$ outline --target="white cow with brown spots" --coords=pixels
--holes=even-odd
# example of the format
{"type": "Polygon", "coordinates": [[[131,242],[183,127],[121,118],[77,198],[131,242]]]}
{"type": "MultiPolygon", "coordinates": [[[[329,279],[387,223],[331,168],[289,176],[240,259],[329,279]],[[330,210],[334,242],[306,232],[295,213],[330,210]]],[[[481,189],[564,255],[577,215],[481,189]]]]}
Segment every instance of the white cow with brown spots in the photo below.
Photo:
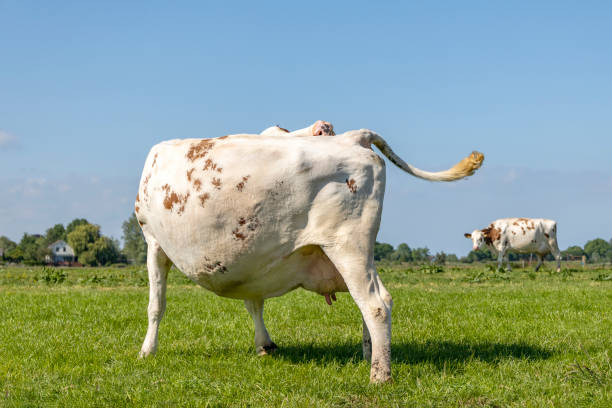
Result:
{"type": "Polygon", "coordinates": [[[557,241],[557,226],[555,221],[546,219],[510,218],[495,220],[487,227],[481,230],[475,230],[471,233],[464,234],[465,237],[471,239],[473,243],[473,251],[486,246],[498,255],[498,267],[501,268],[505,257],[509,271],[511,267],[508,255],[509,251],[521,253],[536,253],[539,262],[534,270],[538,271],[542,264],[544,256],[550,253],[554,256],[557,262],[557,272],[560,272],[560,264],[561,256],[557,241]]]}
{"type": "Polygon", "coordinates": [[[349,291],[363,315],[363,356],[371,361],[371,382],[383,382],[391,379],[391,297],[379,278],[374,264],[373,249],[380,222],[385,184],[385,162],[371,148],[372,143],[394,163],[410,174],[427,180],[454,181],[468,176],[481,166],[484,156],[476,151],[449,170],[433,173],[418,170],[397,157],[384,140],[374,132],[362,129],[335,136],[232,135],[213,139],[191,139],[167,141],[153,147],[145,163],[135,206],[136,214],[148,244],[147,264],[149,273],[150,293],[148,311],[149,325],[140,355],[145,356],[156,352],[159,324],[165,309],[166,276],[172,263],[193,281],[219,295],[243,300],[254,322],[256,352],[265,354],[276,348],[263,323],[263,301],[300,287],[329,297],[340,291],[349,291]]]}

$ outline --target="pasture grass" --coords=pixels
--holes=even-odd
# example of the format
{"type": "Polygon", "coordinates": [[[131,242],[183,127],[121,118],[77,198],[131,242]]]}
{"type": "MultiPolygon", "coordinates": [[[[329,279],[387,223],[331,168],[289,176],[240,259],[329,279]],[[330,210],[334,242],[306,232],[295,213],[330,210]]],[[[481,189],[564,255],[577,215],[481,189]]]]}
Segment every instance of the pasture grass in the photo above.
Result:
{"type": "Polygon", "coordinates": [[[167,311],[160,329],[160,346],[157,356],[139,361],[136,357],[146,331],[147,283],[144,267],[75,269],[0,267],[0,406],[159,406],[262,407],[266,406],[367,407],[512,407],[611,407],[612,365],[610,351],[612,340],[612,270],[569,268],[558,274],[549,269],[536,274],[528,270],[500,271],[482,266],[448,266],[441,268],[384,265],[379,268],[383,281],[394,297],[392,358],[393,383],[369,386],[369,364],[361,359],[361,317],[349,294],[338,294],[338,301],[330,308],[320,295],[298,290],[266,302],[265,316],[269,332],[280,348],[274,356],[257,357],[254,352],[252,322],[241,301],[221,298],[191,283],[176,270],[170,271],[167,311]]]}

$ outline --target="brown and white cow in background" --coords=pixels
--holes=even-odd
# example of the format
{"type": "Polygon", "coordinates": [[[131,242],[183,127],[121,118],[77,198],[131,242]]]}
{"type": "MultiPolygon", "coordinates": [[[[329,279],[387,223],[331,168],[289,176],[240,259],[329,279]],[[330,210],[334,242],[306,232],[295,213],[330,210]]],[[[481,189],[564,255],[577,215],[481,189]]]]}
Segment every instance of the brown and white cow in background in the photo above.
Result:
{"type": "Polygon", "coordinates": [[[464,234],[465,238],[470,238],[473,243],[473,251],[487,246],[498,255],[498,268],[502,267],[503,259],[506,258],[508,270],[512,269],[507,255],[509,251],[521,253],[536,253],[539,262],[534,270],[538,271],[543,261],[543,257],[550,253],[554,256],[557,262],[557,272],[560,272],[560,264],[561,256],[557,241],[557,225],[555,221],[546,219],[508,218],[495,220],[487,227],[481,230],[475,230],[471,233],[464,234]]]}
{"type": "Polygon", "coordinates": [[[365,359],[371,359],[370,381],[383,382],[391,379],[391,296],[382,284],[374,265],[373,248],[380,223],[385,185],[385,161],[370,148],[375,146],[398,167],[417,177],[434,181],[454,181],[468,176],[481,166],[484,155],[474,152],[449,170],[433,173],[420,170],[406,163],[394,153],[382,137],[371,131],[362,129],[335,136],[311,136],[317,133],[311,126],[304,137],[287,134],[233,135],[210,139],[187,139],[162,142],[152,148],[145,163],[135,204],[136,215],[148,245],[147,262],[149,278],[148,330],[139,355],[146,356],[155,352],[158,344],[158,330],[166,305],[166,281],[169,268],[173,264],[193,281],[220,296],[242,299],[254,322],[256,351],[263,355],[276,348],[263,322],[263,301],[300,287],[330,297],[337,291],[349,291],[363,316],[363,351],[365,359]]]}

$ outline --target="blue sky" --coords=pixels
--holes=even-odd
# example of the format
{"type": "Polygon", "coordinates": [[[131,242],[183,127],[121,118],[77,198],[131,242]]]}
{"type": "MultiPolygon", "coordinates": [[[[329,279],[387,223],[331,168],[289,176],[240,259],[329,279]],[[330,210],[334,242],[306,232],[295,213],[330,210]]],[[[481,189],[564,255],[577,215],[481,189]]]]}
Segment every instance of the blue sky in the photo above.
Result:
{"type": "Polygon", "coordinates": [[[277,2],[151,2],[0,1],[0,234],[18,240],[24,232],[39,233],[54,224],[82,217],[101,225],[103,233],[121,238],[121,224],[131,213],[141,169],[149,147],[163,139],[188,137],[214,137],[229,133],[257,132],[275,123],[291,129],[303,127],[318,119],[330,120],[338,131],[367,127],[380,133],[405,160],[428,171],[447,168],[475,148],[486,154],[485,165],[475,177],[452,184],[436,184],[414,179],[389,165],[386,199],[379,240],[464,254],[471,248],[462,235],[497,218],[515,216],[552,218],[558,220],[560,246],[581,245],[593,237],[612,238],[612,45],[612,3],[602,1],[476,2],[277,2]]]}

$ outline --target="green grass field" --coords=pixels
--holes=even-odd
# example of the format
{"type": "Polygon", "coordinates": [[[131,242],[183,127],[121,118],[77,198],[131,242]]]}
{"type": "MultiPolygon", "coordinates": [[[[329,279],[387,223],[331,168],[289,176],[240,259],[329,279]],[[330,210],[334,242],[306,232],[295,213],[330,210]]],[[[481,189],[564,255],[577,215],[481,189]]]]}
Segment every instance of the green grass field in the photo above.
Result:
{"type": "Polygon", "coordinates": [[[0,406],[231,406],[402,407],[407,406],[496,407],[517,406],[612,407],[611,389],[612,381],[612,271],[599,269],[572,269],[557,273],[519,270],[504,274],[485,267],[408,268],[380,267],[382,279],[393,296],[393,383],[380,386],[369,385],[369,364],[361,359],[361,317],[349,294],[340,294],[332,307],[327,306],[322,296],[299,290],[266,302],[265,318],[271,335],[280,348],[274,356],[257,357],[254,352],[252,323],[241,301],[221,298],[188,282],[178,271],[170,271],[167,311],[160,329],[160,346],[157,356],[139,361],[137,355],[146,330],[147,285],[145,268],[52,270],[39,268],[0,267],[0,406]]]}

